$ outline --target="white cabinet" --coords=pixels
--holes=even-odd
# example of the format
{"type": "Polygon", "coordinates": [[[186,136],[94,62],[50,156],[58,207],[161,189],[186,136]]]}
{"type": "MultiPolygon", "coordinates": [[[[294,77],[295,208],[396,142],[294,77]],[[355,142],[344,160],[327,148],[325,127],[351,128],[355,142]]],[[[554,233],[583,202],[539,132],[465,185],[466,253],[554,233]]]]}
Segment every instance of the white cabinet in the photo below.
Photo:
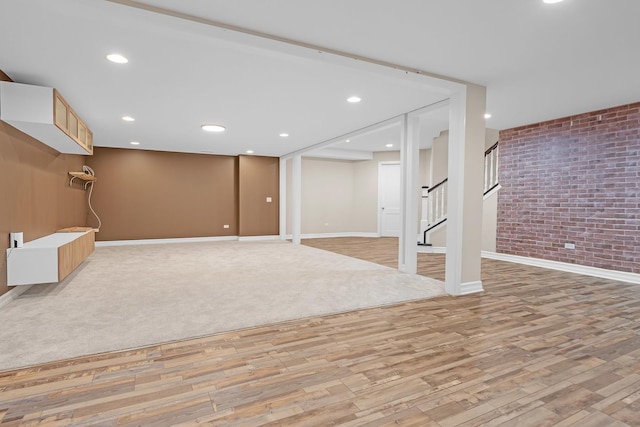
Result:
{"type": "Polygon", "coordinates": [[[78,266],[94,251],[95,243],[95,237],[94,230],[82,232],[58,232],[26,243],[20,248],[7,248],[7,282],[8,286],[60,282],[78,266]]]}
{"type": "Polygon", "coordinates": [[[0,81],[0,119],[62,153],[90,155],[93,153],[93,134],[75,112],[54,88],[0,81]]]}

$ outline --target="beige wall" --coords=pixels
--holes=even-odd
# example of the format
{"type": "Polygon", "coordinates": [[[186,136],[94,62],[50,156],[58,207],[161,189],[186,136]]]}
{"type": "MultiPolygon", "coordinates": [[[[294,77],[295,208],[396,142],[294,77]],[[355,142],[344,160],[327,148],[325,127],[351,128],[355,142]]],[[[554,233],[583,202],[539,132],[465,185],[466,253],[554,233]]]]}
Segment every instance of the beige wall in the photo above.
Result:
{"type": "Polygon", "coordinates": [[[3,122],[0,122],[0,249],[3,254],[0,258],[0,295],[8,291],[7,281],[5,249],[9,247],[9,232],[23,232],[25,243],[66,227],[87,225],[87,212],[86,193],[80,185],[69,186],[68,171],[80,171],[87,157],[61,154],[3,122]]]}
{"type": "Polygon", "coordinates": [[[486,128],[488,129],[485,129],[485,150],[486,150],[491,147],[497,142],[499,141],[499,130],[486,128]]]}
{"type": "Polygon", "coordinates": [[[486,251],[495,252],[496,250],[497,224],[497,210],[498,192],[495,192],[484,200],[483,205],[482,242],[482,250],[486,251]]]}
{"type": "MultiPolygon", "coordinates": [[[[302,213],[301,230],[302,234],[341,233],[378,233],[378,162],[391,161],[400,161],[400,151],[373,153],[373,159],[362,161],[347,161],[331,159],[302,158],[302,213]]],[[[429,185],[430,165],[430,150],[422,150],[420,154],[419,185],[429,185]]],[[[291,162],[287,161],[287,233],[291,234],[290,215],[291,162]]],[[[421,198],[421,191],[415,197],[421,198]]]]}
{"type": "MultiPolygon", "coordinates": [[[[495,251],[496,243],[497,211],[497,195],[495,195],[483,201],[482,234],[482,250],[489,251],[495,251]]],[[[448,176],[448,132],[443,132],[439,137],[435,138],[432,151],[432,177],[434,185],[448,176]]],[[[431,233],[429,240],[434,247],[442,247],[446,246],[446,225],[431,233]]],[[[498,141],[499,135],[499,131],[494,129],[485,129],[485,150],[491,147],[498,141]]]]}
{"type": "Polygon", "coordinates": [[[434,138],[431,151],[431,158],[430,181],[432,186],[447,178],[448,174],[448,131],[443,131],[438,137],[434,138]]]}
{"type": "Polygon", "coordinates": [[[353,162],[347,161],[311,158],[302,158],[302,207],[301,230],[302,234],[336,233],[353,231],[354,224],[355,186],[354,167],[353,162]]]}
{"type": "Polygon", "coordinates": [[[354,196],[355,203],[353,212],[355,225],[353,232],[378,233],[378,174],[379,162],[394,161],[400,161],[400,152],[396,151],[390,152],[374,152],[372,160],[358,161],[354,163],[357,190],[354,196]]]}

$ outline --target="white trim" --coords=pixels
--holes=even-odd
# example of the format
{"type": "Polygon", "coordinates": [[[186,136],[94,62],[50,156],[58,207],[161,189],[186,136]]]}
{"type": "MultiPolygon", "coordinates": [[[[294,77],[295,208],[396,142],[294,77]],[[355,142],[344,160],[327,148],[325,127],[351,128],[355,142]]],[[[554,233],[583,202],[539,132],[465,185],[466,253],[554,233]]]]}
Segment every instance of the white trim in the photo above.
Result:
{"type": "Polygon", "coordinates": [[[401,135],[401,179],[402,183],[401,194],[401,213],[402,223],[399,246],[399,271],[411,274],[417,274],[417,246],[414,236],[417,231],[418,215],[418,199],[414,196],[418,193],[419,183],[419,155],[420,115],[410,116],[406,114],[402,122],[403,128],[401,135]]]}
{"type": "Polygon", "coordinates": [[[185,243],[221,241],[237,241],[239,236],[220,236],[218,237],[204,237],[182,238],[152,239],[127,240],[105,241],[99,241],[95,242],[95,247],[105,247],[118,246],[137,245],[160,244],[185,243]]]}
{"type": "Polygon", "coordinates": [[[262,241],[277,240],[281,240],[279,235],[264,235],[260,236],[242,236],[238,237],[238,241],[262,241]]]}
{"type": "Polygon", "coordinates": [[[373,151],[367,151],[327,147],[325,148],[309,151],[304,153],[304,157],[327,159],[352,160],[360,161],[373,159],[373,151]]]}
{"type": "Polygon", "coordinates": [[[446,254],[446,247],[421,246],[419,244],[417,249],[418,253],[429,253],[446,254]]]}
{"type": "Polygon", "coordinates": [[[636,284],[640,284],[640,274],[618,271],[562,262],[541,259],[500,253],[486,251],[482,251],[482,256],[486,258],[518,263],[533,266],[574,273],[631,283],[636,284]]]}
{"type": "Polygon", "coordinates": [[[474,281],[470,282],[460,283],[460,293],[457,295],[466,295],[474,293],[483,292],[484,290],[481,281],[474,281]]]}
{"type": "Polygon", "coordinates": [[[496,193],[502,188],[500,184],[496,184],[498,185],[495,187],[487,193],[483,195],[483,200],[485,200],[487,199],[496,193]]]}
{"type": "Polygon", "coordinates": [[[293,236],[292,240],[294,244],[300,244],[302,208],[302,160],[301,155],[297,154],[293,156],[292,164],[291,197],[291,231],[293,236]]]}
{"type": "Polygon", "coordinates": [[[447,221],[448,225],[447,229],[446,246],[449,250],[446,258],[445,277],[445,289],[448,294],[457,295],[461,294],[463,254],[464,183],[465,173],[465,153],[466,131],[465,120],[467,112],[467,88],[466,86],[451,95],[449,106],[448,170],[447,221]]]}
{"type": "MultiPolygon", "coordinates": [[[[482,250],[482,257],[492,259],[556,270],[590,276],[636,284],[640,284],[640,274],[618,271],[556,261],[499,253],[482,250]]],[[[437,253],[446,254],[446,247],[438,247],[418,246],[418,253],[437,253]]]]}
{"type": "Polygon", "coordinates": [[[281,157],[279,161],[279,230],[280,238],[283,239],[287,231],[286,229],[287,221],[287,202],[288,204],[287,195],[287,159],[281,157]]]}
{"type": "MultiPolygon", "coordinates": [[[[338,232],[336,233],[320,233],[302,234],[301,237],[303,239],[324,238],[347,237],[358,237],[377,238],[381,236],[377,233],[367,232],[338,232]]],[[[287,235],[286,238],[288,239],[292,239],[292,235],[287,235]]]]}
{"type": "Polygon", "coordinates": [[[0,295],[0,308],[8,304],[19,297],[22,294],[34,285],[22,285],[20,286],[16,286],[11,289],[2,295],[0,295]]]}

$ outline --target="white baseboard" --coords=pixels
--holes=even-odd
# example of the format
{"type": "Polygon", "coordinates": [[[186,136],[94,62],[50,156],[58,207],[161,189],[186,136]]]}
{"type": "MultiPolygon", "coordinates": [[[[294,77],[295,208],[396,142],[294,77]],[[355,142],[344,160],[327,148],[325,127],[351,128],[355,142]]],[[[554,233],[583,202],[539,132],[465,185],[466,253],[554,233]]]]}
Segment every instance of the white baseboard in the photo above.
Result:
{"type": "Polygon", "coordinates": [[[278,235],[267,235],[265,236],[242,236],[238,237],[238,241],[263,241],[276,240],[280,240],[280,236],[278,235]]]}
{"type": "Polygon", "coordinates": [[[237,241],[239,236],[220,236],[218,237],[204,237],[182,238],[152,239],[127,240],[105,241],[99,241],[95,242],[95,247],[123,246],[130,245],[166,244],[175,243],[189,243],[202,242],[225,241],[237,241]]]}
{"type": "Polygon", "coordinates": [[[631,283],[636,284],[640,284],[640,274],[619,271],[599,268],[555,261],[520,256],[486,251],[482,251],[482,256],[487,258],[518,263],[528,265],[545,268],[580,274],[631,283]]]}
{"type": "MultiPolygon", "coordinates": [[[[230,236],[208,237],[180,238],[154,239],[125,240],[107,241],[99,241],[95,242],[96,247],[122,246],[129,245],[163,244],[180,243],[210,242],[219,241],[254,241],[281,240],[280,235],[267,235],[265,236],[230,236]]],[[[341,237],[380,237],[377,233],[359,232],[349,232],[347,233],[331,233],[303,234],[302,239],[341,237]]],[[[292,239],[292,235],[287,235],[285,239],[292,239]]]]}
{"type": "Polygon", "coordinates": [[[23,293],[29,289],[33,285],[19,285],[21,286],[16,286],[11,289],[2,295],[0,297],[0,307],[8,304],[12,301],[16,299],[23,293]]]}
{"type": "Polygon", "coordinates": [[[423,246],[418,245],[418,253],[431,253],[446,254],[446,247],[423,246]]]}
{"type": "Polygon", "coordinates": [[[484,291],[481,281],[471,281],[473,282],[469,282],[461,283],[460,287],[461,293],[460,291],[460,295],[465,295],[484,291]]]}
{"type": "MultiPolygon", "coordinates": [[[[337,233],[322,233],[302,234],[301,239],[325,238],[346,237],[363,237],[376,238],[381,236],[377,233],[369,232],[339,232],[337,233]]],[[[287,235],[285,239],[292,239],[292,235],[287,235]]]]}

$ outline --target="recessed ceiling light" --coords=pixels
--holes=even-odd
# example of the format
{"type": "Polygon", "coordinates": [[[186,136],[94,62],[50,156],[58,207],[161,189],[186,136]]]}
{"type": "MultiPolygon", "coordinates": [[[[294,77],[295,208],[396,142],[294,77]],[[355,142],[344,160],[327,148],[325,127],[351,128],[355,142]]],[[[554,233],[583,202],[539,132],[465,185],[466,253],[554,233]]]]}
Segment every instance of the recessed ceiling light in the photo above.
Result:
{"type": "Polygon", "coordinates": [[[115,54],[110,54],[106,56],[107,59],[112,62],[120,64],[124,64],[128,62],[128,59],[125,57],[119,54],[117,54],[113,53],[115,54]]]}
{"type": "Polygon", "coordinates": [[[489,113],[485,113],[484,116],[485,119],[488,119],[492,117],[493,116],[489,113]]]}
{"type": "Polygon", "coordinates": [[[347,101],[350,103],[357,103],[361,101],[361,98],[357,96],[352,96],[347,99],[347,101]]]}
{"type": "Polygon", "coordinates": [[[223,132],[227,129],[224,126],[216,124],[205,124],[201,126],[202,129],[209,132],[223,132]]]}
{"type": "Polygon", "coordinates": [[[287,133],[280,133],[279,136],[282,137],[287,137],[290,135],[287,133]]]}
{"type": "Polygon", "coordinates": [[[390,143],[385,145],[387,148],[390,148],[394,146],[394,145],[390,143]]]}
{"type": "Polygon", "coordinates": [[[130,116],[124,116],[123,115],[122,120],[127,122],[131,122],[135,121],[135,118],[134,118],[130,116]]]}
{"type": "Polygon", "coordinates": [[[255,152],[252,150],[247,150],[246,153],[248,154],[252,154],[255,152]]]}
{"type": "Polygon", "coordinates": [[[131,145],[140,145],[140,142],[134,141],[130,142],[131,145]]]}
{"type": "Polygon", "coordinates": [[[348,138],[345,142],[349,143],[350,141],[348,138]]]}
{"type": "Polygon", "coordinates": [[[549,4],[559,3],[560,2],[564,0],[543,0],[544,3],[549,4]]]}

